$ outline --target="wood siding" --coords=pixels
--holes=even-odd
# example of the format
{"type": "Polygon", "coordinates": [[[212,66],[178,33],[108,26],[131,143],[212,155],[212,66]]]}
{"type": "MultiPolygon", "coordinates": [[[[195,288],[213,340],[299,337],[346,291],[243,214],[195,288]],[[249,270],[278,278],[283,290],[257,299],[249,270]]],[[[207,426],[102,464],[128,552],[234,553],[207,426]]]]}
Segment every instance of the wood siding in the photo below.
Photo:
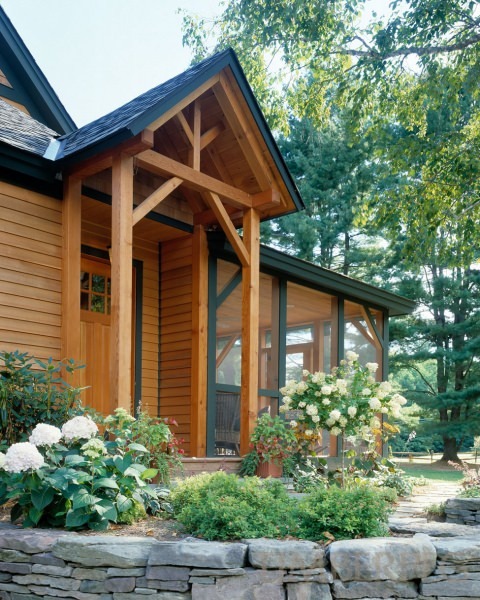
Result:
{"type": "Polygon", "coordinates": [[[18,350],[29,353],[40,359],[51,358],[61,360],[61,284],[62,262],[62,217],[60,201],[5,183],[0,183],[0,351],[18,350]]]}
{"type": "Polygon", "coordinates": [[[192,337],[192,235],[164,243],[161,248],[161,304],[160,351],[160,415],[164,417],[174,417],[180,425],[176,430],[177,435],[185,440],[183,447],[188,455],[190,450],[191,399],[192,337]]]}

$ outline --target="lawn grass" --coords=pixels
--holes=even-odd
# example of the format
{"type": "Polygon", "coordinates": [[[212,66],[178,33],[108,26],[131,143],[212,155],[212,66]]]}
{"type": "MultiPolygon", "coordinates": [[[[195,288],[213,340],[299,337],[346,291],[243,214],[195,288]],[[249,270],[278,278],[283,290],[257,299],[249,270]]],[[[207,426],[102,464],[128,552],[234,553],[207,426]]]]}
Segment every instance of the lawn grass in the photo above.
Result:
{"type": "Polygon", "coordinates": [[[463,477],[462,473],[454,470],[436,469],[434,465],[430,466],[420,465],[422,466],[400,464],[400,467],[408,476],[417,478],[424,477],[425,479],[449,482],[460,482],[463,477]]]}

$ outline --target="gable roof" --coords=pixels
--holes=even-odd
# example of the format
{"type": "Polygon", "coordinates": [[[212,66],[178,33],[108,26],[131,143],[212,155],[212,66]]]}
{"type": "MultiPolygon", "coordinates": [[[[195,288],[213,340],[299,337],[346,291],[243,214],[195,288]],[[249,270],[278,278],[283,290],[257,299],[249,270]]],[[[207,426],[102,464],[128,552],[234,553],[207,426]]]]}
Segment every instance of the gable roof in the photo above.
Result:
{"type": "Polygon", "coordinates": [[[0,55],[3,61],[0,66],[9,85],[3,84],[0,95],[26,107],[31,116],[38,121],[62,134],[75,130],[76,126],[41,70],[4,11],[0,5],[0,55]]]}
{"type": "Polygon", "coordinates": [[[43,156],[51,141],[60,135],[48,127],[0,98],[0,142],[3,142],[22,150],[41,156],[43,156]]]}
{"type": "Polygon", "coordinates": [[[75,131],[61,137],[52,147],[56,160],[60,160],[69,165],[92,156],[100,152],[113,147],[137,135],[212,77],[229,67],[241,91],[249,109],[297,210],[303,209],[304,205],[297,188],[280,152],[267,123],[250,87],[236,55],[231,48],[210,57],[195,65],[178,75],[139,96],[117,109],[75,131]]]}

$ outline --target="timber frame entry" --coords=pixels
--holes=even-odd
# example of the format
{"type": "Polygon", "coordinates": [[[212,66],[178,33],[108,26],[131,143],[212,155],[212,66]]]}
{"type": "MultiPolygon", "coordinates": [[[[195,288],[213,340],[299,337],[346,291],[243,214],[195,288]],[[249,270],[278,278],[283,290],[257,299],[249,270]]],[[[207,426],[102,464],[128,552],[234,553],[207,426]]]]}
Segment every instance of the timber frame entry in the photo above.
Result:
{"type": "MultiPolygon", "coordinates": [[[[228,50],[212,75],[208,74],[174,104],[166,109],[131,139],[81,160],[64,157],[64,192],[63,215],[64,254],[63,303],[63,355],[77,356],[79,344],[79,315],[78,274],[80,270],[82,189],[98,186],[98,181],[108,179],[111,192],[111,283],[110,406],[130,409],[132,405],[129,383],[131,379],[132,299],[131,267],[133,258],[133,230],[149,215],[158,213],[167,199],[180,198],[190,212],[193,229],[192,356],[191,455],[205,456],[207,379],[208,283],[208,250],[206,230],[220,227],[233,249],[242,269],[242,323],[241,452],[248,452],[249,436],[257,416],[258,390],[258,347],[260,232],[260,220],[301,208],[301,201],[269,132],[265,143],[266,125],[233,54],[228,50]],[[151,185],[149,191],[136,203],[138,174],[151,185]],[[239,225],[243,231],[243,238],[236,232],[239,225]]],[[[65,136],[64,153],[68,150],[69,136],[65,136]]],[[[83,147],[75,158],[86,155],[83,147]]]]}

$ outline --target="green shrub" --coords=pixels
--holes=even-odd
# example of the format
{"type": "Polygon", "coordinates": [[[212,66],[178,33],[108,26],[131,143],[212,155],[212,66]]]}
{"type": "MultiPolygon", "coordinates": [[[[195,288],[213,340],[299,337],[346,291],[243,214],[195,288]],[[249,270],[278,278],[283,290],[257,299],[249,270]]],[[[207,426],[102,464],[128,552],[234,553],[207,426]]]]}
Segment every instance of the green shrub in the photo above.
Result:
{"type": "Polygon", "coordinates": [[[281,482],[269,479],[247,478],[243,480],[234,475],[219,472],[212,474],[205,474],[192,477],[183,481],[172,491],[171,498],[176,517],[191,534],[209,540],[220,540],[265,537],[275,538],[295,534],[296,530],[294,518],[294,501],[289,498],[281,482]]]}
{"type": "Polygon", "coordinates": [[[139,458],[143,466],[155,468],[158,473],[157,477],[159,482],[163,484],[170,484],[172,474],[184,470],[181,458],[185,451],[179,447],[183,440],[179,440],[170,429],[171,425],[178,426],[174,419],[154,417],[140,410],[135,419],[124,408],[116,408],[114,413],[105,418],[104,422],[107,433],[117,437],[122,437],[131,442],[144,446],[149,451],[139,458]]]}
{"type": "Polygon", "coordinates": [[[55,362],[51,359],[44,361],[37,360],[27,353],[13,352],[0,352],[0,450],[14,443],[25,441],[33,427],[40,422],[60,427],[71,417],[86,412],[81,407],[79,395],[81,390],[70,386],[62,379],[62,372],[70,373],[79,368],[70,360],[55,362]]]}
{"type": "Polygon", "coordinates": [[[326,539],[348,539],[360,537],[372,537],[385,535],[388,531],[387,524],[388,515],[392,508],[379,491],[367,486],[360,486],[348,489],[333,486],[326,489],[320,488],[310,494],[299,504],[297,512],[300,526],[300,537],[314,541],[326,539]]]}

